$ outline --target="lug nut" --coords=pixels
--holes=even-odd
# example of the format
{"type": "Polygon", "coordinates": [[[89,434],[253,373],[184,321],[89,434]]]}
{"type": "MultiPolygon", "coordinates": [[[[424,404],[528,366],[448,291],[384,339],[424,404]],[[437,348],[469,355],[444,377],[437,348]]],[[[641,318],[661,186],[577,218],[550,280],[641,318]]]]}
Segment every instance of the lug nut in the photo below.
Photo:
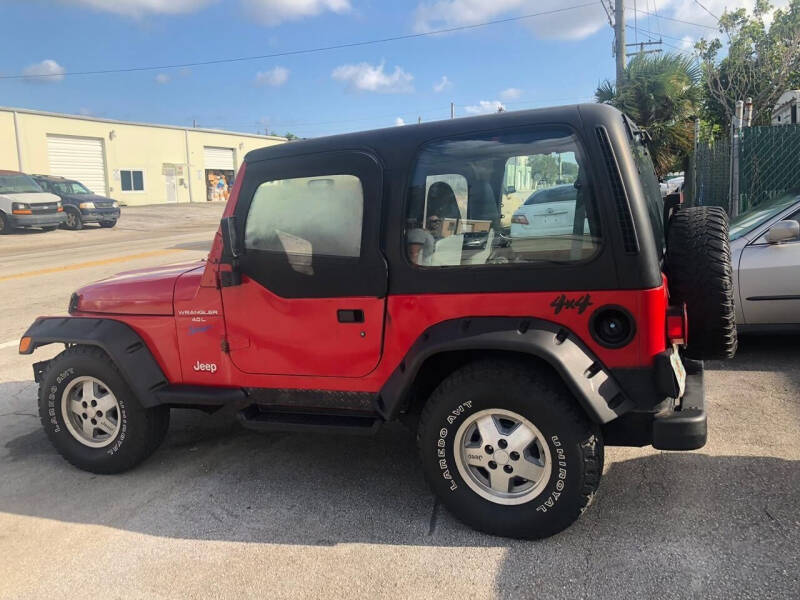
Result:
{"type": "Polygon", "coordinates": [[[86,413],[82,413],[82,417],[85,421],[88,417],[88,415],[86,413]]]}
{"type": "Polygon", "coordinates": [[[513,472],[513,467],[512,469],[511,465],[505,465],[503,468],[504,471],[509,474],[513,472]]]}
{"type": "Polygon", "coordinates": [[[485,447],[485,452],[488,454],[493,454],[494,450],[492,446],[487,444],[485,447]]]}
{"type": "Polygon", "coordinates": [[[94,407],[98,406],[97,405],[97,402],[94,400],[91,401],[91,406],[94,407]]]}
{"type": "Polygon", "coordinates": [[[497,463],[494,461],[489,461],[488,466],[492,469],[496,469],[497,467],[497,463]]]}
{"type": "Polygon", "coordinates": [[[510,458],[515,461],[519,459],[520,457],[519,453],[515,451],[512,451],[510,454],[510,458]]]}
{"type": "Polygon", "coordinates": [[[500,439],[498,442],[498,444],[501,449],[505,449],[508,445],[507,441],[504,439],[500,439]]]}
{"type": "Polygon", "coordinates": [[[82,403],[82,407],[85,408],[89,407],[88,406],[87,402],[83,401],[82,403]]]}
{"type": "Polygon", "coordinates": [[[91,421],[92,424],[95,425],[97,424],[96,419],[92,418],[91,421]]]}
{"type": "Polygon", "coordinates": [[[96,413],[96,417],[102,417],[102,411],[99,411],[99,409],[96,413]]]}

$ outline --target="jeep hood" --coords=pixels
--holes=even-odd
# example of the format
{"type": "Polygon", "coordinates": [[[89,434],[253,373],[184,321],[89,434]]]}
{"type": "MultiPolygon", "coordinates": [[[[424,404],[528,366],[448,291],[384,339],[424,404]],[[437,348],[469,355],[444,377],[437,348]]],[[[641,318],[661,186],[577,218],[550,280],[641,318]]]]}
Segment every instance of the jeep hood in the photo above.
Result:
{"type": "Polygon", "coordinates": [[[70,312],[148,315],[173,315],[173,295],[176,282],[180,276],[194,270],[201,270],[205,265],[204,261],[128,271],[115,275],[79,289],[70,303],[70,312]]]}

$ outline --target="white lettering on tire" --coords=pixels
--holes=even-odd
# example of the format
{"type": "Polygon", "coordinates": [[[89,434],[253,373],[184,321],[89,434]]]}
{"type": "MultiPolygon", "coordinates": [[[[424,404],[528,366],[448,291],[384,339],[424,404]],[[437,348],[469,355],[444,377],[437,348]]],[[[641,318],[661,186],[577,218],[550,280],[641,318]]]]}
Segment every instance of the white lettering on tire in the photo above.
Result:
{"type": "Polygon", "coordinates": [[[561,495],[564,489],[567,472],[567,463],[564,449],[562,448],[562,444],[557,436],[552,436],[551,440],[555,449],[556,457],[556,461],[558,465],[558,470],[555,488],[545,500],[542,504],[535,509],[541,512],[546,512],[554,507],[561,495]]]}

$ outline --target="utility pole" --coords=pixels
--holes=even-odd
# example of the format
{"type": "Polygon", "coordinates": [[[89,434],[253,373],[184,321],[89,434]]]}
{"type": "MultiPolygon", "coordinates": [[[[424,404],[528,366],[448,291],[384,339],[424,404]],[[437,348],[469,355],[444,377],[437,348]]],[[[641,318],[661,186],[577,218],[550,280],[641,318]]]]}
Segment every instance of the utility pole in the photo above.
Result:
{"type": "Polygon", "coordinates": [[[618,91],[623,83],[626,58],[625,28],[624,5],[624,0],[615,0],[614,7],[615,54],[616,60],[616,85],[618,91]]]}
{"type": "Polygon", "coordinates": [[[455,115],[455,106],[454,102],[451,102],[450,105],[450,118],[453,119],[454,119],[455,115]]]}

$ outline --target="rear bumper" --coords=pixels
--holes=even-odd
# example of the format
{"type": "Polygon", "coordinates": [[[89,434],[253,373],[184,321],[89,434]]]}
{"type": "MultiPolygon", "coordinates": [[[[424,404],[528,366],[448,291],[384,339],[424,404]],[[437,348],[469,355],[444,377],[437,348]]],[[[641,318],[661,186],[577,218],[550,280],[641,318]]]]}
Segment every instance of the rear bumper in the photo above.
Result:
{"type": "MultiPolygon", "coordinates": [[[[655,448],[663,450],[694,450],[704,446],[707,438],[707,417],[705,407],[705,398],[702,361],[683,359],[687,375],[684,396],[678,401],[667,399],[648,409],[643,408],[626,413],[615,420],[602,426],[605,444],[611,446],[644,446],[651,445],[655,448]]],[[[665,397],[656,392],[646,397],[665,397]]],[[[661,379],[667,380],[665,374],[661,379]]],[[[667,382],[661,382],[662,387],[667,382]]]]}
{"type": "Polygon", "coordinates": [[[40,227],[57,226],[64,222],[65,216],[63,212],[58,212],[54,213],[25,215],[18,215],[12,214],[8,216],[11,227],[40,227]]]}
{"type": "Polygon", "coordinates": [[[96,222],[118,220],[120,216],[120,208],[97,208],[93,209],[81,209],[81,218],[83,222],[96,222]]]}
{"type": "Polygon", "coordinates": [[[652,444],[654,448],[665,450],[694,450],[704,446],[707,439],[707,419],[705,407],[705,396],[703,378],[703,361],[684,360],[687,373],[685,393],[681,400],[680,406],[657,414],[653,417],[652,444]]]}

